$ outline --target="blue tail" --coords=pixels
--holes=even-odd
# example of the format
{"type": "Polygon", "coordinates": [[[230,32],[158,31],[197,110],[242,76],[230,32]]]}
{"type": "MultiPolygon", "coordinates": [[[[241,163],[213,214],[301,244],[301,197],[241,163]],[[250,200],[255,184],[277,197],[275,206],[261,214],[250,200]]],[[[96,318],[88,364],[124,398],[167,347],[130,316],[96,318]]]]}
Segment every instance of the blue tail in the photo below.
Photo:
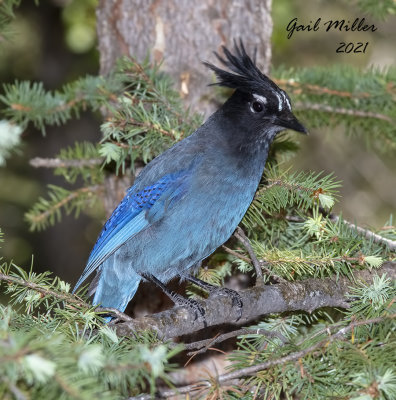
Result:
{"type": "Polygon", "coordinates": [[[127,268],[118,261],[116,254],[115,254],[104,261],[99,272],[100,276],[97,280],[97,284],[96,288],[92,288],[95,292],[93,304],[99,305],[104,308],[115,308],[123,312],[127,306],[129,302],[134,296],[138,288],[140,282],[142,278],[131,267],[127,268]]]}

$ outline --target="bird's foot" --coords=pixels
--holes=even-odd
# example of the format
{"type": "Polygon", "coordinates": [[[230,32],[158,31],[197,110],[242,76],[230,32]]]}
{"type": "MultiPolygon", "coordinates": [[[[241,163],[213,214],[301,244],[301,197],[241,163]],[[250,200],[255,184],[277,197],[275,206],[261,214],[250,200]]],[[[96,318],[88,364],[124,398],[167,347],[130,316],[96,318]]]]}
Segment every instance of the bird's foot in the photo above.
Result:
{"type": "Polygon", "coordinates": [[[221,287],[216,286],[208,283],[197,278],[189,275],[186,279],[200,287],[205,290],[211,295],[224,296],[231,298],[232,302],[232,308],[237,307],[238,316],[236,320],[237,322],[241,318],[242,314],[243,303],[242,298],[238,292],[232,289],[221,287]]]}
{"type": "Polygon", "coordinates": [[[243,306],[242,298],[238,292],[232,289],[227,288],[223,287],[219,287],[214,289],[209,293],[212,294],[230,297],[232,300],[232,307],[237,307],[241,309],[243,306]]]}
{"type": "Polygon", "coordinates": [[[198,319],[199,317],[204,321],[205,327],[206,325],[205,314],[205,310],[199,302],[193,299],[187,298],[184,297],[176,293],[172,292],[169,293],[171,293],[170,297],[173,302],[177,305],[188,308],[194,315],[194,321],[198,319]]]}
{"type": "Polygon", "coordinates": [[[177,293],[170,290],[160,281],[157,278],[150,274],[143,274],[142,277],[153,283],[162,289],[163,292],[177,305],[188,308],[194,315],[194,322],[199,317],[203,320],[205,328],[207,325],[205,318],[205,311],[199,302],[193,299],[186,298],[177,293]]]}
{"type": "Polygon", "coordinates": [[[238,316],[236,320],[237,322],[242,317],[242,313],[243,303],[242,299],[239,293],[236,291],[232,289],[221,287],[217,287],[213,286],[215,287],[210,291],[209,290],[210,295],[227,296],[225,297],[231,298],[233,308],[235,307],[237,308],[238,316]]]}

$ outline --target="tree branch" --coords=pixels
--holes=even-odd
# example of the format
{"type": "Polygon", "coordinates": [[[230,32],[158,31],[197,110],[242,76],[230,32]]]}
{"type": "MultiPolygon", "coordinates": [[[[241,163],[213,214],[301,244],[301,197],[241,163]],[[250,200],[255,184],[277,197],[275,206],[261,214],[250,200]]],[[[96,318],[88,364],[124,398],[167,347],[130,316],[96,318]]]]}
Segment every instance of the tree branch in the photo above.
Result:
{"type": "Polygon", "coordinates": [[[29,398],[25,396],[25,395],[14,383],[9,381],[8,379],[2,378],[1,379],[1,380],[4,384],[8,386],[9,390],[13,395],[15,399],[16,400],[26,400],[29,398]]]}
{"type": "MultiPolygon", "coordinates": [[[[234,236],[243,244],[247,251],[254,267],[256,272],[256,284],[260,284],[261,285],[263,281],[263,277],[262,268],[260,263],[252,247],[248,238],[240,227],[237,227],[236,232],[235,230],[234,236]]],[[[269,272],[271,275],[271,271],[265,271],[268,273],[269,272]]]]}
{"type": "Polygon", "coordinates": [[[43,158],[37,157],[30,160],[30,165],[36,168],[44,167],[45,168],[62,168],[71,167],[75,168],[86,167],[94,167],[101,164],[104,160],[100,158],[88,159],[64,160],[56,158],[43,158]]]}
{"type": "Polygon", "coordinates": [[[228,253],[239,259],[240,259],[248,263],[251,263],[251,259],[241,254],[236,251],[231,249],[224,245],[220,246],[228,253]]]}
{"type": "Polygon", "coordinates": [[[383,120],[391,123],[395,123],[395,120],[388,116],[383,114],[368,111],[364,111],[344,108],[339,107],[335,107],[323,104],[315,103],[305,103],[297,102],[295,105],[295,109],[302,110],[306,110],[306,109],[331,113],[347,115],[366,118],[373,118],[383,120]]]}
{"type": "Polygon", "coordinates": [[[115,325],[117,334],[121,336],[133,336],[137,330],[153,329],[163,340],[193,333],[208,327],[224,324],[233,324],[237,326],[245,325],[251,321],[268,314],[299,310],[312,312],[318,308],[327,306],[348,308],[346,294],[356,281],[372,282],[374,276],[386,273],[392,279],[396,278],[396,262],[387,262],[377,270],[363,270],[355,272],[353,281],[346,277],[319,279],[315,278],[292,282],[282,282],[274,285],[256,286],[239,292],[243,303],[242,316],[237,322],[238,310],[232,306],[232,300],[224,296],[211,296],[206,301],[200,300],[205,311],[205,321],[201,318],[194,318],[194,314],[184,307],[177,307],[155,314],[138,318],[115,325]]]}
{"type": "Polygon", "coordinates": [[[5,281],[11,284],[15,284],[21,286],[26,287],[35,291],[45,296],[50,296],[59,300],[67,302],[67,303],[85,307],[89,308],[93,307],[91,305],[86,303],[75,295],[70,294],[65,292],[64,293],[55,291],[50,289],[47,289],[41,285],[31,282],[25,280],[21,278],[15,277],[1,273],[0,274],[0,281],[5,281]]]}
{"type": "Polygon", "coordinates": [[[290,191],[301,191],[309,193],[313,193],[315,191],[308,187],[306,187],[296,183],[292,183],[285,181],[281,179],[277,179],[267,178],[267,181],[269,183],[265,185],[260,189],[256,192],[254,199],[256,199],[260,197],[264,192],[275,186],[280,186],[285,188],[289,190],[290,191]]]}
{"type": "MultiPolygon", "coordinates": [[[[386,238],[367,229],[365,229],[354,224],[342,218],[342,222],[348,226],[353,230],[355,230],[360,234],[366,238],[376,243],[381,243],[387,246],[391,251],[395,252],[396,250],[396,241],[389,239],[386,238]]],[[[340,216],[331,214],[330,219],[336,222],[340,221],[340,216]]]]}
{"type": "MultiPolygon", "coordinates": [[[[372,324],[381,322],[387,319],[396,319],[396,314],[392,314],[386,316],[374,318],[366,320],[352,322],[347,326],[340,329],[335,333],[318,342],[303,350],[292,353],[280,358],[267,361],[266,362],[239,369],[235,371],[218,376],[216,380],[217,383],[221,384],[231,380],[253,375],[258,372],[275,366],[285,364],[292,361],[296,361],[302,358],[318,349],[323,348],[328,346],[328,344],[338,339],[342,339],[357,326],[372,324]]],[[[203,380],[192,384],[172,390],[161,391],[159,394],[161,398],[168,398],[172,396],[178,395],[208,388],[212,385],[209,380],[203,380]]]]}
{"type": "Polygon", "coordinates": [[[28,220],[31,224],[38,224],[53,214],[58,210],[63,207],[82,194],[99,192],[104,189],[102,185],[92,185],[87,187],[83,187],[70,192],[67,196],[63,198],[56,203],[50,205],[48,209],[40,213],[34,213],[34,209],[26,215],[28,220]]]}
{"type": "Polygon", "coordinates": [[[240,378],[244,376],[250,376],[261,370],[267,369],[273,366],[278,365],[297,360],[314,351],[319,348],[327,346],[329,342],[332,342],[337,339],[341,338],[354,329],[355,327],[365,325],[382,322],[386,319],[392,319],[396,318],[396,314],[392,314],[387,316],[374,318],[366,320],[352,322],[347,326],[342,328],[335,333],[307,348],[303,350],[295,352],[281,358],[269,361],[252,366],[240,369],[240,370],[225,374],[218,377],[219,382],[225,382],[229,380],[240,378]]]}
{"type": "Polygon", "coordinates": [[[320,94],[333,95],[338,97],[357,98],[366,98],[370,97],[370,93],[364,92],[358,93],[354,93],[347,91],[343,91],[331,89],[326,87],[307,83],[301,83],[295,80],[291,79],[274,79],[274,82],[282,86],[287,86],[291,88],[295,93],[301,93],[301,91],[308,91],[312,92],[316,94],[320,94]]]}
{"type": "Polygon", "coordinates": [[[215,337],[191,343],[184,344],[185,349],[189,350],[194,349],[198,349],[197,351],[188,353],[187,355],[195,355],[200,354],[205,352],[213,345],[224,341],[237,336],[251,334],[264,335],[270,338],[276,338],[281,339],[282,343],[286,343],[287,339],[280,333],[275,331],[271,331],[261,328],[253,329],[255,328],[242,328],[237,330],[219,335],[215,337]]]}

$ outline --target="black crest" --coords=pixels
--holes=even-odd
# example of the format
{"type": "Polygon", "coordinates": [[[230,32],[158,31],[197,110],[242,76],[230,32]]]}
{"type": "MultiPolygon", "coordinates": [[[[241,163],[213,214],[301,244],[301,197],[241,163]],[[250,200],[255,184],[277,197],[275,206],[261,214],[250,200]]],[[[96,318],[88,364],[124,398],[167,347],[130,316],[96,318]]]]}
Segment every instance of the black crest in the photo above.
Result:
{"type": "Polygon", "coordinates": [[[214,53],[218,60],[224,65],[229,68],[232,72],[224,70],[208,62],[203,62],[207,67],[214,71],[218,79],[218,81],[212,85],[224,86],[246,92],[259,92],[265,90],[273,90],[280,91],[279,87],[258,69],[255,62],[256,51],[254,52],[253,61],[248,55],[243,44],[242,39],[238,42],[240,43],[234,42],[234,54],[224,46],[222,46],[225,58],[221,57],[216,51],[214,53]]]}

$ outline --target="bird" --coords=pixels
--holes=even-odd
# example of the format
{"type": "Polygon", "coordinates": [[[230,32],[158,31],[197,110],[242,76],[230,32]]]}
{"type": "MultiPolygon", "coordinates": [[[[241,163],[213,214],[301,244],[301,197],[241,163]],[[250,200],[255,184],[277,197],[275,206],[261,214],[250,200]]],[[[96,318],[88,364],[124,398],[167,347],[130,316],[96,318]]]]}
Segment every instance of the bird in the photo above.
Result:
{"type": "Polygon", "coordinates": [[[290,97],[257,67],[255,54],[250,58],[241,39],[234,43],[234,51],[222,46],[223,55],[213,52],[225,69],[206,61],[202,63],[213,72],[218,80],[211,84],[233,89],[232,93],[222,106],[209,117],[194,133],[173,145],[146,165],[105,224],[91,252],[85,268],[72,293],[96,270],[96,275],[89,286],[88,295],[93,296],[93,304],[123,312],[135,294],[142,280],[147,280],[161,287],[176,304],[187,306],[197,315],[204,317],[205,312],[198,302],[169,291],[165,284],[174,278],[186,279],[204,288],[210,293],[218,291],[232,297],[233,304],[241,309],[243,305],[237,292],[229,289],[216,287],[202,281],[194,276],[204,260],[229,239],[238,226],[252,201],[262,176],[270,146],[278,132],[288,129],[308,133],[292,112],[290,97]]]}

